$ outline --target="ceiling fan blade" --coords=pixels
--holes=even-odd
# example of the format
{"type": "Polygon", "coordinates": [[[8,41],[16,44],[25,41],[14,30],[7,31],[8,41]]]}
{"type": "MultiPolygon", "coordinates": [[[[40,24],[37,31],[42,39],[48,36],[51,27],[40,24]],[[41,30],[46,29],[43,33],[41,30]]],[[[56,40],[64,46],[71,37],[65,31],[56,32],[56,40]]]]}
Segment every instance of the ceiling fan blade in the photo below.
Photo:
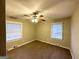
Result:
{"type": "Polygon", "coordinates": [[[20,19],[18,17],[10,16],[7,17],[14,19],[20,19]]]}
{"type": "Polygon", "coordinates": [[[40,19],[40,21],[47,21],[44,19],[40,19]]]}
{"type": "Polygon", "coordinates": [[[44,19],[42,19],[42,21],[47,21],[44,19]]]}
{"type": "Polygon", "coordinates": [[[30,15],[26,15],[26,14],[23,16],[30,17],[30,15]]]}
{"type": "Polygon", "coordinates": [[[40,15],[39,17],[44,17],[44,15],[40,15]]]}

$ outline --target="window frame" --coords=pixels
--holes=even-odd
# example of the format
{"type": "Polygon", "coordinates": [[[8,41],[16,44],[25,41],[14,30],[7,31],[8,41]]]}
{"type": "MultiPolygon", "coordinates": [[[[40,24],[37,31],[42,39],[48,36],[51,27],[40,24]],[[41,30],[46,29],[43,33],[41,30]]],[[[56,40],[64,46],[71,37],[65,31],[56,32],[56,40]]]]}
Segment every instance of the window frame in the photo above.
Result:
{"type": "Polygon", "coordinates": [[[51,34],[51,39],[58,40],[62,41],[64,38],[64,23],[62,22],[55,22],[53,23],[51,23],[51,31],[50,36],[51,34]],[[62,24],[62,39],[57,38],[53,38],[52,35],[53,31],[52,33],[53,30],[52,29],[53,24],[57,24],[55,23],[59,24],[62,24]]]}
{"type": "MultiPolygon", "coordinates": [[[[21,25],[21,32],[20,32],[22,35],[22,37],[17,39],[16,37],[16,39],[8,40],[7,41],[7,36],[6,37],[6,42],[11,42],[15,41],[20,40],[23,38],[23,34],[22,30],[23,24],[21,22],[13,21],[6,20],[6,25],[8,23],[19,24],[21,25]]],[[[6,31],[6,36],[7,34],[7,33],[6,31]]]]}

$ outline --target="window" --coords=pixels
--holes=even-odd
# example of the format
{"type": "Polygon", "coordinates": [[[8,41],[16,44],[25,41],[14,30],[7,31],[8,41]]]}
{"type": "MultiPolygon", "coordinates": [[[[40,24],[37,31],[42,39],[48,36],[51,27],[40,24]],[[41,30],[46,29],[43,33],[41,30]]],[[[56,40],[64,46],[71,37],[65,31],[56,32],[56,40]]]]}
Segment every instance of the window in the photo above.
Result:
{"type": "Polygon", "coordinates": [[[53,23],[51,26],[51,38],[58,39],[58,40],[62,40],[63,36],[63,23],[53,23]]]}
{"type": "Polygon", "coordinates": [[[14,40],[22,38],[22,23],[18,22],[7,21],[6,24],[6,39],[7,41],[12,40],[14,40]]]}

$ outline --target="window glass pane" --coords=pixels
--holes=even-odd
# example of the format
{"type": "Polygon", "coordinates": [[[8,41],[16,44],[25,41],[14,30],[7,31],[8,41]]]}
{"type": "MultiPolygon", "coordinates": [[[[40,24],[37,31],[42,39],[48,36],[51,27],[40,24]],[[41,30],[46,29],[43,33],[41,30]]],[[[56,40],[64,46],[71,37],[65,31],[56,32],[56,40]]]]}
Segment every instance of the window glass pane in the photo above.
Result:
{"type": "Polygon", "coordinates": [[[63,33],[62,35],[63,29],[63,24],[61,23],[54,23],[53,25],[52,23],[51,30],[51,38],[63,39],[62,38],[63,33]]]}
{"type": "Polygon", "coordinates": [[[21,29],[21,24],[11,23],[7,23],[6,26],[6,31],[9,32],[21,31],[21,30],[20,27],[21,29]]]}
{"type": "Polygon", "coordinates": [[[15,23],[7,22],[6,25],[6,39],[9,40],[13,40],[22,38],[22,32],[21,27],[22,29],[22,24],[17,23],[13,22],[15,23]]]}

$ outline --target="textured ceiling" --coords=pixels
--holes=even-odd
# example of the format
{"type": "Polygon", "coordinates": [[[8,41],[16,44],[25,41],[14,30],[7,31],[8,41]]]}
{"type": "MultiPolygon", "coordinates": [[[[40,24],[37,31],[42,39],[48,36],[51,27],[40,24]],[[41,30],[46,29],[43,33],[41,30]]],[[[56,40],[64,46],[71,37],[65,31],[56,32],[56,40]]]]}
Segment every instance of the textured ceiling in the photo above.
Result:
{"type": "Polygon", "coordinates": [[[40,13],[42,14],[46,17],[45,18],[49,19],[60,18],[71,16],[76,6],[77,2],[77,0],[6,0],[6,15],[9,16],[13,16],[26,14],[30,14],[35,11],[37,10],[42,12],[40,13]]]}

